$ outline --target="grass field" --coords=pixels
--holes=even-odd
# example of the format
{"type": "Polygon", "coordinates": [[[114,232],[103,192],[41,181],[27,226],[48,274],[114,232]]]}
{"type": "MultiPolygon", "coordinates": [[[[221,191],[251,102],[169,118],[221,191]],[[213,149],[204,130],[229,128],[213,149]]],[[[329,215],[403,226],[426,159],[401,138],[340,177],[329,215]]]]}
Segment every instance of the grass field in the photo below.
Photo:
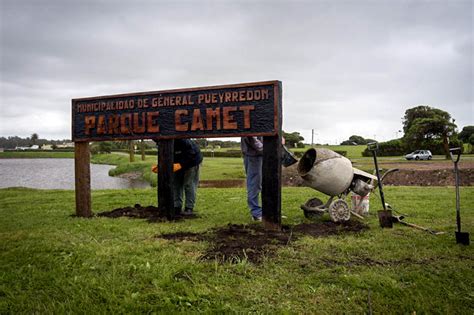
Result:
{"type": "MultiPolygon", "coordinates": [[[[402,226],[386,229],[380,229],[373,209],[379,208],[380,201],[373,195],[368,223],[370,229],[362,233],[332,236],[323,238],[303,237],[278,250],[273,258],[266,258],[260,266],[243,260],[235,264],[200,260],[208,245],[204,242],[156,240],[155,235],[172,232],[200,232],[232,223],[250,224],[244,189],[198,189],[197,208],[201,217],[192,221],[164,223],[148,223],[142,220],[97,218],[89,219],[74,218],[74,191],[44,191],[28,189],[1,189],[0,195],[0,314],[37,313],[45,314],[56,313],[187,313],[306,313],[329,314],[351,313],[398,314],[429,314],[433,313],[470,314],[474,313],[474,251],[471,247],[456,245],[454,239],[455,219],[454,188],[385,187],[386,200],[407,216],[408,221],[448,233],[439,236],[402,226]]],[[[145,205],[156,203],[156,191],[152,189],[134,190],[94,191],[92,200],[95,213],[137,203],[145,205]]],[[[318,195],[315,191],[305,188],[283,188],[282,211],[286,218],[284,224],[295,225],[306,221],[298,206],[307,199],[318,195]]],[[[462,215],[464,230],[472,234],[474,223],[471,206],[474,202],[474,188],[462,187],[461,192],[462,215]]]]}
{"type": "Polygon", "coordinates": [[[0,159],[5,158],[74,158],[74,152],[66,152],[44,151],[30,152],[14,151],[8,151],[4,152],[0,152],[0,159]]]}
{"type": "MultiPolygon", "coordinates": [[[[140,173],[142,178],[154,187],[157,185],[157,175],[151,172],[151,167],[157,163],[157,156],[147,155],[145,161],[142,161],[140,156],[136,154],[134,163],[129,163],[129,158],[127,154],[119,153],[113,153],[111,154],[99,154],[91,156],[91,163],[115,165],[117,166],[108,173],[112,176],[116,176],[127,173],[134,172],[140,173]]],[[[216,158],[205,157],[201,166],[200,175],[200,180],[216,180],[239,179],[245,178],[242,159],[240,158],[216,158]]],[[[0,152],[0,158],[72,158],[74,157],[72,152],[0,152]]],[[[355,167],[372,173],[374,167],[373,158],[369,157],[352,157],[351,159],[355,167]]],[[[379,157],[378,160],[381,168],[384,169],[384,163],[409,163],[402,157],[379,157]]],[[[451,168],[452,162],[446,159],[442,156],[434,156],[432,162],[446,162],[451,168]]],[[[474,155],[462,155],[462,161],[470,160],[474,161],[474,155]]],[[[350,155],[357,155],[358,150],[354,149],[350,155]]],[[[345,146],[343,147],[356,148],[363,146],[345,146]]],[[[333,146],[332,149],[337,149],[343,146],[333,146]]]]}

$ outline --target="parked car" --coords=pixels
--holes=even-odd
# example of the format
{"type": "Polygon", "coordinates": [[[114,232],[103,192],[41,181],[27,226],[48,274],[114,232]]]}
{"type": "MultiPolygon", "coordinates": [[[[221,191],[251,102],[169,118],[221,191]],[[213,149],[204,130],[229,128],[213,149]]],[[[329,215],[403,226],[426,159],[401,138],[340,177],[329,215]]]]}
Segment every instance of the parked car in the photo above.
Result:
{"type": "Polygon", "coordinates": [[[413,152],[406,155],[405,158],[408,160],[431,160],[432,158],[432,153],[428,150],[417,150],[413,152]]]}

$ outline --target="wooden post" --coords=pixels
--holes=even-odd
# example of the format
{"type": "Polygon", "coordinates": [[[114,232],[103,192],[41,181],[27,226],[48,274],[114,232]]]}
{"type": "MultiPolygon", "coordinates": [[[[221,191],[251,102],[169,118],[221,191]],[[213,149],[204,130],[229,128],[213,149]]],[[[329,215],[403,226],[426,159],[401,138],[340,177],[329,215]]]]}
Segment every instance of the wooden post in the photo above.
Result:
{"type": "Polygon", "coordinates": [[[281,230],[281,136],[279,134],[275,136],[269,136],[263,137],[263,155],[262,178],[262,207],[264,228],[268,230],[281,230]]]}
{"type": "Polygon", "coordinates": [[[90,159],[89,142],[75,142],[75,181],[76,215],[79,217],[90,217],[93,215],[91,209],[91,197],[90,174],[90,159]]]}
{"type": "Polygon", "coordinates": [[[174,211],[174,201],[173,182],[174,144],[174,140],[159,140],[158,143],[158,191],[157,190],[158,198],[158,208],[161,213],[165,213],[167,218],[170,220],[174,219],[176,214],[174,211]]]}
{"type": "Polygon", "coordinates": [[[133,163],[135,161],[134,154],[134,140],[129,140],[129,159],[130,163],[133,163]]]}
{"type": "Polygon", "coordinates": [[[141,139],[140,143],[141,159],[143,161],[145,161],[145,144],[143,139],[141,139]]]}

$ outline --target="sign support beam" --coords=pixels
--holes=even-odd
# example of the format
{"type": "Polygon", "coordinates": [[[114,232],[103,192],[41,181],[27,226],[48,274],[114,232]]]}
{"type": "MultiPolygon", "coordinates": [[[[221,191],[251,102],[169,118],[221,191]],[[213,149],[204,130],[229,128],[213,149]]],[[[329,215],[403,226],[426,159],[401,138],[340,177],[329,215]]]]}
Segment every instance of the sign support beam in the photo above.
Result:
{"type": "Polygon", "coordinates": [[[263,137],[263,149],[262,184],[262,211],[264,228],[267,230],[281,231],[281,137],[277,135],[263,137]]]}
{"type": "Polygon", "coordinates": [[[90,157],[89,142],[75,142],[75,192],[76,214],[79,217],[90,217],[93,215],[91,209],[91,196],[90,173],[90,157]]]}
{"type": "Polygon", "coordinates": [[[158,201],[158,211],[161,213],[165,213],[168,220],[174,219],[177,214],[174,210],[174,200],[173,181],[174,145],[174,139],[164,140],[158,140],[158,183],[157,187],[158,201]]]}

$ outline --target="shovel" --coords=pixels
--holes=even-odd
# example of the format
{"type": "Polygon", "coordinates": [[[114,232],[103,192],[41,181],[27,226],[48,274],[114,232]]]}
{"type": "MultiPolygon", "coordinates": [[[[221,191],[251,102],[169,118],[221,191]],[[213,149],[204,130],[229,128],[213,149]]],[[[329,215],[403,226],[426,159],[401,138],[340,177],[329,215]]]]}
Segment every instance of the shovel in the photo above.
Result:
{"type": "Polygon", "coordinates": [[[425,227],[420,226],[412,223],[410,223],[403,221],[404,217],[405,216],[392,216],[393,222],[398,223],[411,227],[422,230],[434,235],[438,235],[445,234],[445,232],[437,231],[432,230],[425,227]]]}
{"type": "Polygon", "coordinates": [[[459,148],[454,148],[450,149],[450,155],[451,159],[454,163],[455,178],[456,196],[456,213],[457,231],[455,232],[456,242],[458,244],[469,245],[470,243],[469,237],[469,233],[465,232],[461,232],[460,204],[460,198],[459,187],[460,183],[459,174],[458,164],[460,157],[461,153],[461,149],[459,148]],[[458,154],[455,159],[454,154],[458,154]]]}
{"type": "Polygon", "coordinates": [[[383,228],[393,228],[392,218],[392,214],[391,210],[387,210],[384,198],[383,188],[382,181],[380,175],[377,160],[377,156],[378,144],[377,142],[373,142],[368,144],[368,150],[372,151],[376,173],[378,185],[379,190],[382,204],[384,210],[378,211],[379,224],[383,228]]]}

